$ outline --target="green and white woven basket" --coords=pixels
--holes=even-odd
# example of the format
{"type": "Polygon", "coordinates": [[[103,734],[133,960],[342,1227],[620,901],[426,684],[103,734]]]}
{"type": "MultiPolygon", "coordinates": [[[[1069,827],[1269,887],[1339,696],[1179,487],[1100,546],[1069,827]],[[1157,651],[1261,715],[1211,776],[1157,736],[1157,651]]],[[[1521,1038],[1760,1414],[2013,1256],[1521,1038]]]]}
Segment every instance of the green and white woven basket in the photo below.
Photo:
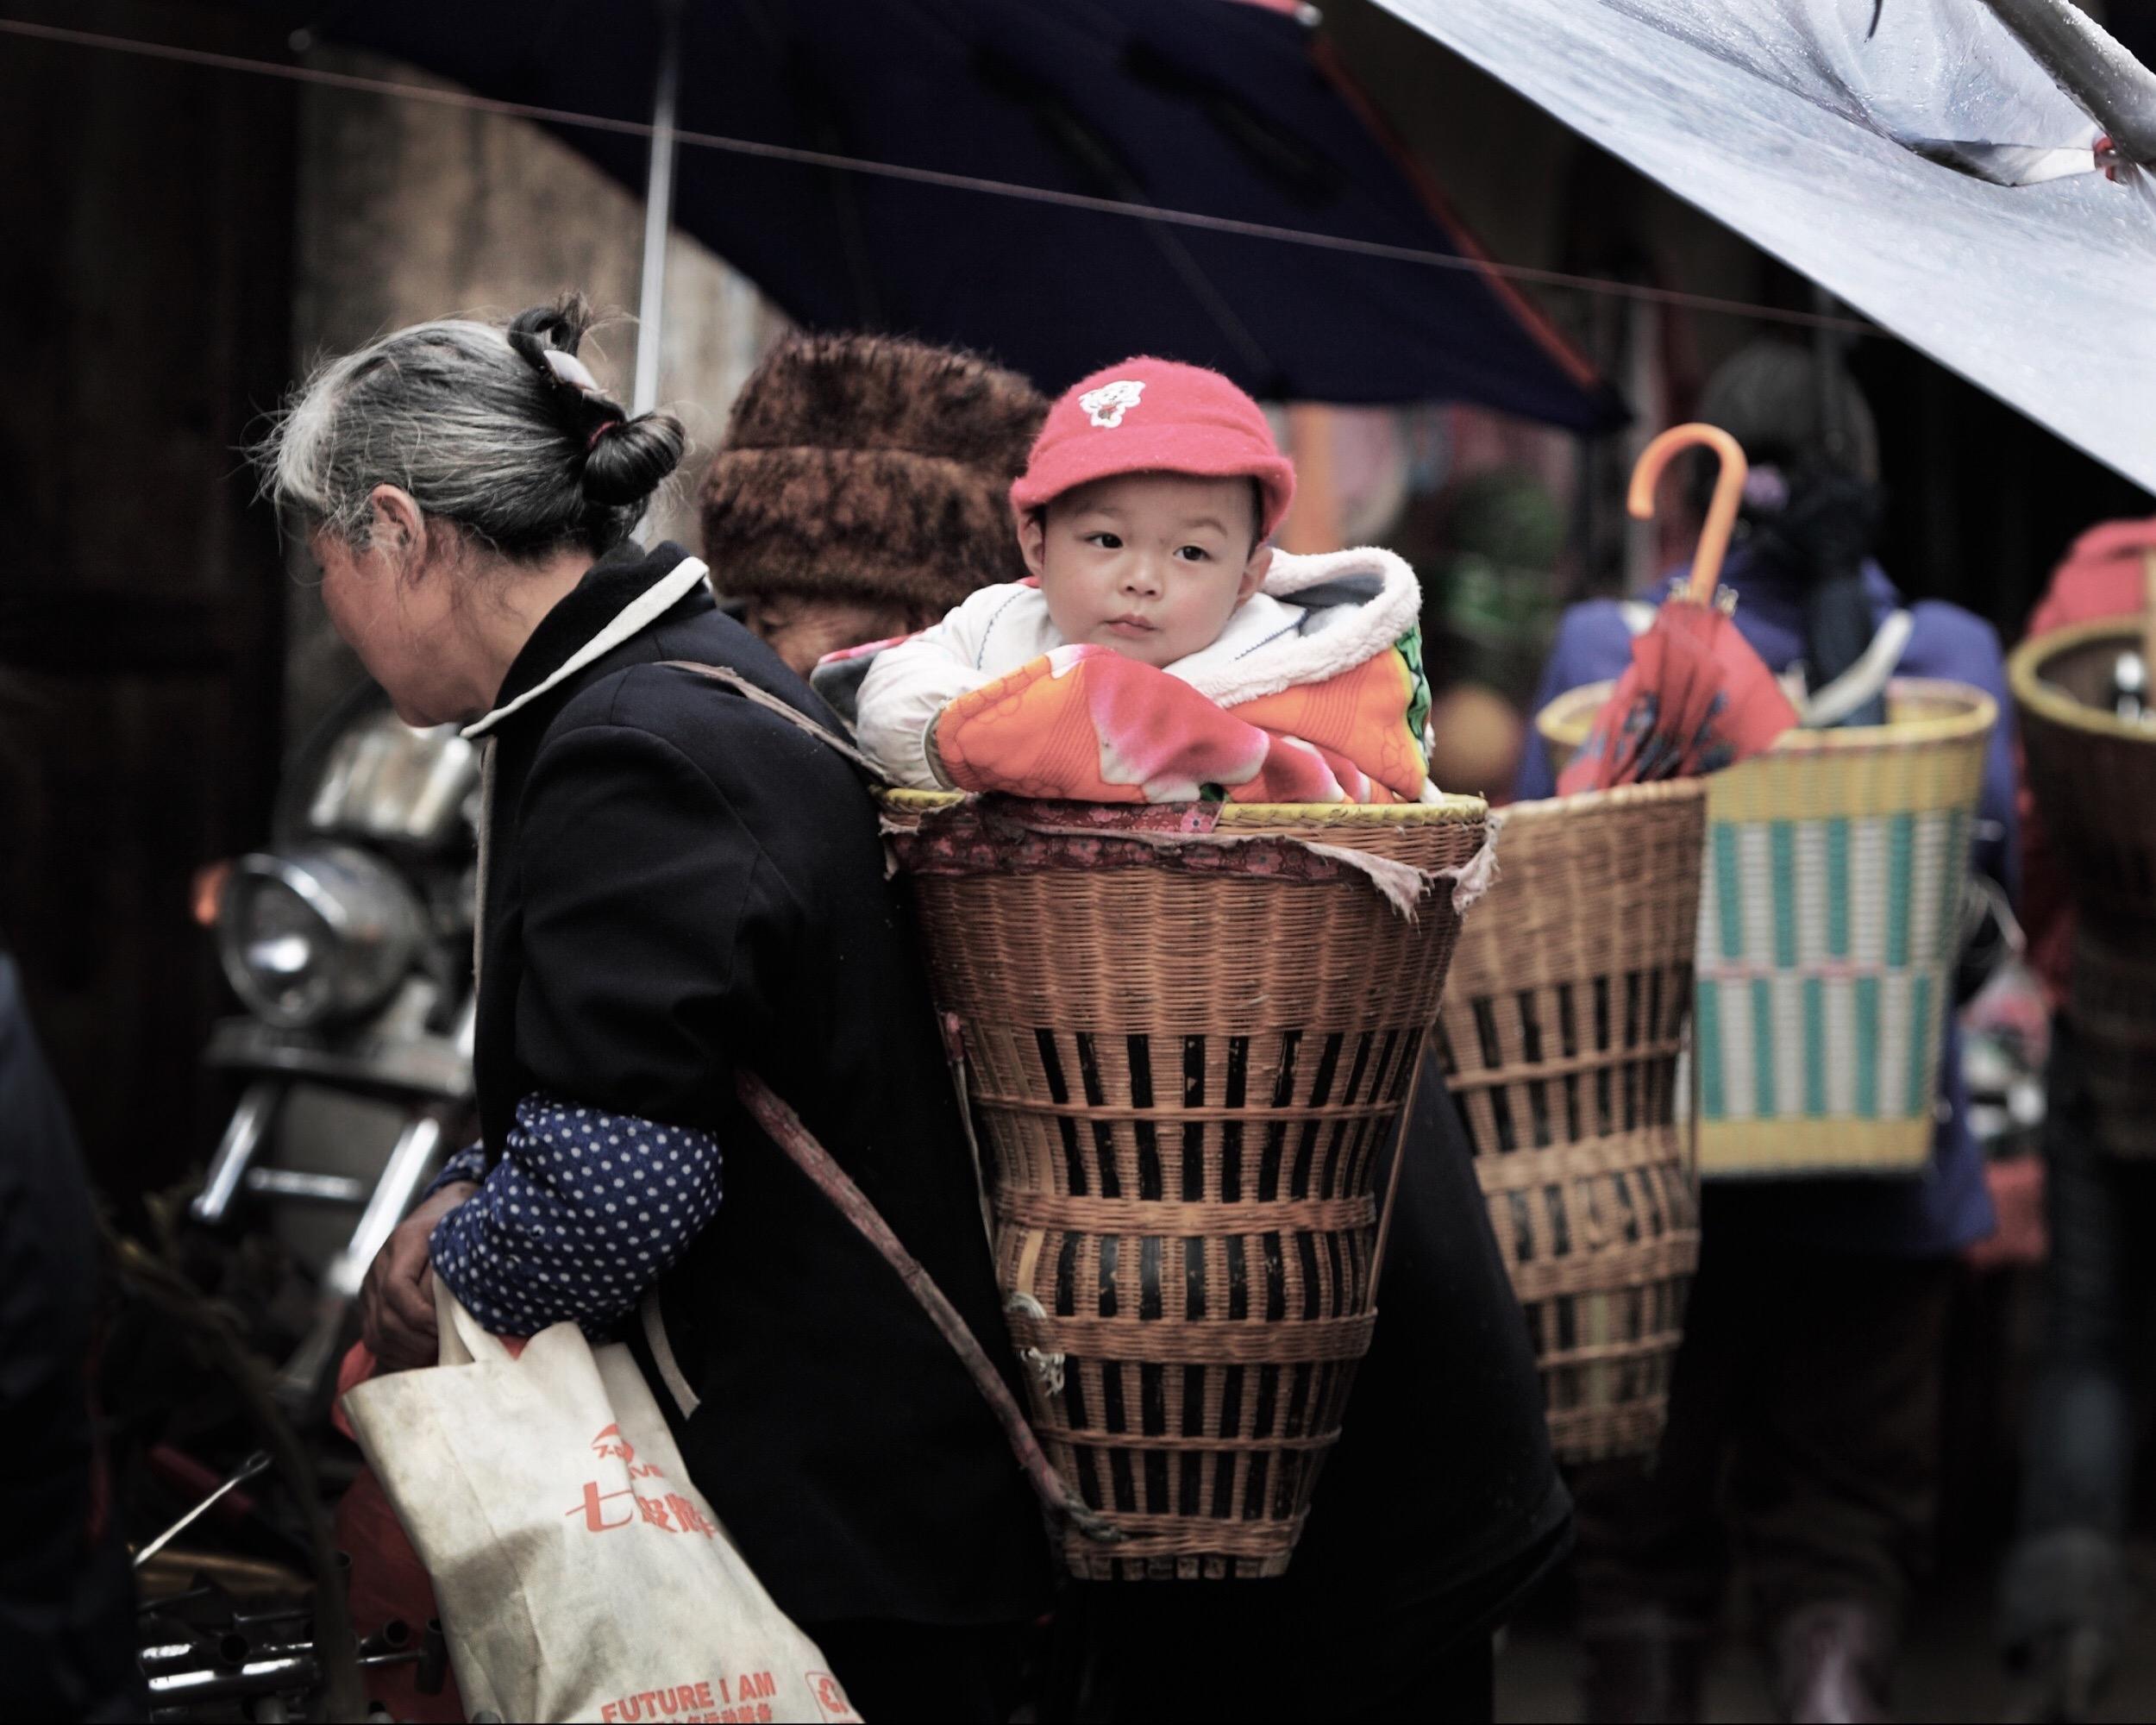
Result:
{"type": "MultiPolygon", "coordinates": [[[[1770,753],[1711,777],[1697,953],[1694,1040],[1701,1174],[1706,1177],[1915,1173],[1927,1163],[1934,1138],[1942,1039],[1949,1014],[1977,806],[1996,705],[1983,691],[1957,683],[1900,679],[1889,687],[1890,721],[1883,726],[1790,731],[1770,753]]],[[[1576,747],[1609,686],[1573,691],[1544,711],[1538,724],[1557,750],[1576,747]]]]}

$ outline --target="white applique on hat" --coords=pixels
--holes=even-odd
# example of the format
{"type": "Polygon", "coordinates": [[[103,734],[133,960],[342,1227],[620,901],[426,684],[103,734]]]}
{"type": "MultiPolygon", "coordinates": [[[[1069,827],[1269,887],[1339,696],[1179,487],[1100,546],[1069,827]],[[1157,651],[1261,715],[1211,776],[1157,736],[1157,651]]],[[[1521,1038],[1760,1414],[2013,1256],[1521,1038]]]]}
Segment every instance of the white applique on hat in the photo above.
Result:
{"type": "Polygon", "coordinates": [[[1123,380],[1112,381],[1082,396],[1078,405],[1088,414],[1092,424],[1099,428],[1113,429],[1120,425],[1126,412],[1139,403],[1146,384],[1139,380],[1123,380]]]}

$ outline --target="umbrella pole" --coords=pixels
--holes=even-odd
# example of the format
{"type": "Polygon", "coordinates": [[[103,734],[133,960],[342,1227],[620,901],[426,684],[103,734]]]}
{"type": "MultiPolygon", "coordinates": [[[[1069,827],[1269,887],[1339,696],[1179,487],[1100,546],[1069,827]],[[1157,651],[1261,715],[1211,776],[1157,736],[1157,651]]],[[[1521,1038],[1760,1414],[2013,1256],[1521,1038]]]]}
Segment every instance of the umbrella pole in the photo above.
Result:
{"type": "Polygon", "coordinates": [[[1854,452],[1842,401],[1839,374],[1844,346],[1842,336],[1825,321],[1840,313],[1840,304],[1829,290],[1816,283],[1813,286],[1814,308],[1822,318],[1814,335],[1814,380],[1821,433],[1821,446],[1829,461],[1846,471],[1853,469],[1854,452]]]}
{"type": "Polygon", "coordinates": [[[666,263],[672,210],[683,10],[681,0],[657,0],[660,44],[645,198],[636,361],[631,409],[636,415],[649,411],[656,404],[659,389],[666,263]]]}
{"type": "Polygon", "coordinates": [[[2156,79],[2100,27],[2068,0],[1985,0],[1990,10],[2017,37],[2062,90],[2087,110],[2104,129],[2114,147],[2128,160],[2144,164],[2156,163],[2156,79]]]}

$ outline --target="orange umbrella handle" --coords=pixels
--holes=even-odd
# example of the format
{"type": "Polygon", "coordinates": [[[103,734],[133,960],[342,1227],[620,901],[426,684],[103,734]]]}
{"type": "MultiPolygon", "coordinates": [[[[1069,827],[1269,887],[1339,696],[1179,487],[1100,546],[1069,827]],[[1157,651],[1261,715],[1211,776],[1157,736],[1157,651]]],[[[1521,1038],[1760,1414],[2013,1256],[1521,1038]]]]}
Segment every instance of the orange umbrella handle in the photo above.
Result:
{"type": "Polygon", "coordinates": [[[1690,423],[1670,428],[1654,438],[1639,457],[1631,480],[1627,505],[1631,516],[1642,520],[1653,517],[1656,486],[1670,458],[1682,449],[1702,445],[1714,449],[1719,460],[1719,472],[1695,555],[1687,595],[1702,605],[1711,601],[1738,514],[1748,469],[1746,460],[1737,440],[1723,429],[1703,423],[1690,423]]]}

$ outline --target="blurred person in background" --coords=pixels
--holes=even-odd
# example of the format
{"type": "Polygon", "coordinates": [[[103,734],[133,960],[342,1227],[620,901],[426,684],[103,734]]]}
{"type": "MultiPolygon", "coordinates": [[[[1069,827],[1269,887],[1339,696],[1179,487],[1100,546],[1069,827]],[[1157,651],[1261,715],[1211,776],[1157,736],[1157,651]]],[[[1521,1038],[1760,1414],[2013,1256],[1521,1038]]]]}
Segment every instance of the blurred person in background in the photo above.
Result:
{"type": "MultiPolygon", "coordinates": [[[[2140,1425],[2136,1414],[2156,1265],[2145,1245],[2156,1221],[2156,1163],[2123,1158],[2103,1144],[2069,1013],[2054,1011],[2042,1143],[2048,1240],[2043,1315],[2028,1414],[2018,1534],[2001,1575],[2000,1636],[2015,1684],[2009,1716],[2034,1720],[2084,1719],[2112,1672],[2137,1601],[2125,1545],[2140,1425]]],[[[2078,624],[2144,613],[2150,560],[2156,559],[2156,518],[2103,523],[2081,536],[2058,568],[2026,629],[2030,638],[2078,624]]],[[[2067,883],[2025,785],[2022,808],[2028,869],[2023,913],[2032,960],[2056,1009],[2067,1000],[2076,919],[2067,883]]]]}
{"type": "Polygon", "coordinates": [[[827,653],[920,630],[981,586],[1025,578],[1006,500],[1050,404],[1025,379],[970,354],[890,336],[789,334],[743,385],[730,414],[724,442],[699,487],[704,547],[716,592],[799,677],[827,653]]]}
{"type": "Polygon", "coordinates": [[[134,1584],[96,1432],[91,1391],[101,1255],[91,1197],[69,1116],[27,1017],[14,961],[0,951],[0,1704],[9,1718],[114,1721],[147,1718],[148,1701],[135,1656],[134,1584]]]}
{"type": "MultiPolygon", "coordinates": [[[[1652,1465],[1581,1478],[1578,1563],[1588,1716],[1599,1721],[1697,1720],[1703,1657],[1717,1622],[1732,1549],[1744,1562],[1782,1716],[1798,1722],[1883,1718],[1908,1592],[1929,1546],[1938,1488],[1944,1352],[1958,1254],[1994,1227],[1980,1154],[1968,1126],[1958,1033],[1949,1023],[1934,1154],[1921,1177],[1708,1182],[1702,1195],[1702,1248],[1672,1384],[1668,1427],[1652,1465]]],[[[2012,895],[2019,870],[2007,697],[2000,646],[1990,625],[1952,604],[1906,604],[1870,553],[1881,517],[1876,427],[1852,379],[1803,348],[1762,340],[1737,353],[1710,378],[1695,415],[1734,434],[1752,465],[1741,531],[1723,578],[1739,593],[1736,626],[1777,674],[1801,662],[1814,690],[1858,662],[1890,617],[1906,609],[1910,622],[1898,674],[1952,679],[1984,689],[2000,704],[1978,813],[1976,866],[2012,895]]],[[[1564,617],[1537,701],[1623,673],[1650,605],[1602,600],[1575,605],[1564,617]]],[[[1536,747],[1524,759],[1515,789],[1523,800],[1555,791],[1547,753],[1536,747]]],[[[1849,722],[1881,723],[1877,702],[1849,722]]]]}

